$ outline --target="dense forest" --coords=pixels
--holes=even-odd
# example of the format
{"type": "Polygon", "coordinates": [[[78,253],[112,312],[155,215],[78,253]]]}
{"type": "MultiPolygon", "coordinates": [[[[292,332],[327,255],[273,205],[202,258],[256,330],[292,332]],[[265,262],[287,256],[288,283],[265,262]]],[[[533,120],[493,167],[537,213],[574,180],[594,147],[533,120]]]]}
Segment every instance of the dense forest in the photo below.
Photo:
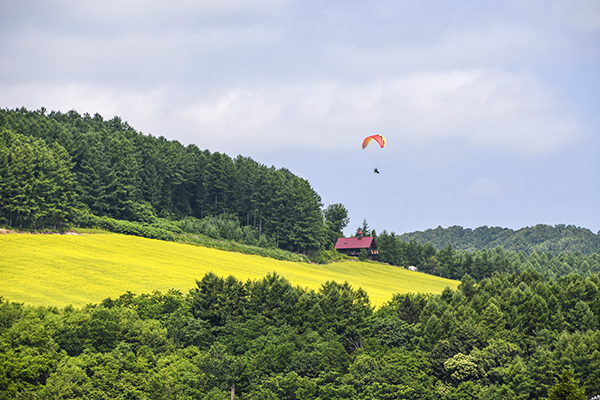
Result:
{"type": "Polygon", "coordinates": [[[415,266],[419,271],[452,279],[461,279],[466,273],[477,281],[492,277],[494,273],[503,272],[509,273],[522,272],[530,269],[548,276],[558,277],[574,273],[584,276],[600,273],[600,256],[596,253],[585,255],[577,251],[571,252],[563,252],[557,255],[550,252],[539,252],[534,250],[530,253],[523,251],[507,251],[500,247],[490,250],[486,249],[478,250],[455,250],[453,246],[449,245],[438,251],[431,242],[421,244],[412,239],[407,243],[399,237],[385,232],[376,237],[380,254],[379,260],[394,265],[407,267],[415,266]]]}
{"type": "Polygon", "coordinates": [[[423,231],[419,231],[397,235],[400,239],[407,242],[413,240],[421,244],[430,243],[438,250],[450,245],[457,250],[494,249],[498,247],[511,251],[526,252],[549,252],[555,255],[564,252],[571,252],[578,251],[585,255],[596,253],[600,255],[600,232],[596,234],[587,229],[570,225],[566,226],[561,224],[554,226],[540,224],[532,227],[526,227],[516,230],[506,228],[482,226],[475,229],[464,228],[459,226],[453,226],[446,228],[439,227],[423,231]]]}
{"type": "Polygon", "coordinates": [[[176,220],[186,217],[200,219],[222,215],[233,216],[241,226],[252,227],[260,238],[265,237],[278,248],[299,252],[305,252],[331,246],[330,238],[341,232],[333,232],[328,228],[340,222],[324,223],[321,198],[313,189],[307,180],[297,177],[288,170],[268,167],[241,155],[233,159],[225,154],[200,149],[194,145],[185,146],[177,142],[142,134],[117,117],[106,121],[99,115],[79,114],[75,111],[47,113],[45,109],[30,111],[23,108],[16,110],[0,110],[0,224],[38,229],[85,221],[85,214],[122,220],[152,223],[159,217],[176,220]]]}
{"type": "Polygon", "coordinates": [[[500,273],[477,284],[466,274],[456,292],[448,289],[440,295],[398,294],[378,310],[371,307],[367,293],[346,284],[326,282],[317,292],[292,286],[287,280],[276,275],[249,282],[207,274],[186,294],[175,291],[138,295],[130,293],[82,309],[27,307],[4,300],[0,301],[0,399],[228,399],[233,385],[236,399],[322,399],[432,399],[582,399],[600,394],[600,275],[571,275],[554,279],[529,270],[519,274],[500,273]]]}

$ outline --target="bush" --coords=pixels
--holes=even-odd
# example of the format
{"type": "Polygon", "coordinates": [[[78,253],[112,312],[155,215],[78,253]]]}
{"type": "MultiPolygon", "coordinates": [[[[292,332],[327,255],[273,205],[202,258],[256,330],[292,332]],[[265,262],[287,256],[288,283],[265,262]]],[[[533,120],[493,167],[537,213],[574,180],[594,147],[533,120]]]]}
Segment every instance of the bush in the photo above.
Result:
{"type": "Polygon", "coordinates": [[[322,249],[318,250],[311,254],[310,258],[312,262],[320,264],[325,264],[327,263],[341,261],[347,257],[338,252],[335,248],[333,244],[332,244],[329,249],[322,249]]]}
{"type": "Polygon", "coordinates": [[[155,227],[145,223],[118,220],[108,217],[99,217],[92,214],[87,210],[78,210],[76,216],[78,225],[82,227],[93,228],[99,228],[110,232],[168,241],[175,241],[175,234],[169,230],[163,228],[155,227]]]}

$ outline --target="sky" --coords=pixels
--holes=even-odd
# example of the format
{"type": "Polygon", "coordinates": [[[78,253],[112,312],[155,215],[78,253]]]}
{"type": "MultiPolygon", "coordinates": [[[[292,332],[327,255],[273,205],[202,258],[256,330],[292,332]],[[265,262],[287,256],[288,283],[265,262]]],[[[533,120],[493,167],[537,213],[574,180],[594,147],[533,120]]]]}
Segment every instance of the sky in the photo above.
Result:
{"type": "Polygon", "coordinates": [[[0,0],[0,107],[99,114],[108,120],[117,115],[138,131],[234,156],[241,154],[268,166],[287,169],[310,182],[325,206],[341,202],[349,211],[350,223],[345,232],[350,235],[366,220],[371,229],[399,233],[458,225],[471,229],[485,225],[517,229],[538,224],[566,224],[600,232],[600,0],[561,0],[431,1],[279,0],[159,1],[105,0],[101,2],[74,0],[0,0]],[[384,150],[372,143],[365,151],[360,148],[363,138],[378,132],[388,139],[384,150]]]}

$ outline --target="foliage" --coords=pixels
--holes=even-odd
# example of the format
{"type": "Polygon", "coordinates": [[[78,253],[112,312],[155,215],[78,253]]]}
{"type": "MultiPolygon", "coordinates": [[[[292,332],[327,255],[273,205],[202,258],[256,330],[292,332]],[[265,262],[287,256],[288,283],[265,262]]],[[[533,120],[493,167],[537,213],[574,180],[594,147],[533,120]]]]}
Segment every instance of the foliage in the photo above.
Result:
{"type": "Polygon", "coordinates": [[[585,400],[586,397],[583,391],[578,386],[577,382],[573,378],[573,372],[569,370],[563,370],[560,377],[556,379],[556,384],[550,389],[549,393],[548,400],[585,400]]]}
{"type": "MultiPolygon", "coordinates": [[[[95,265],[89,265],[91,248],[76,244],[80,237],[73,237],[65,256],[63,238],[52,238],[53,243],[23,252],[12,238],[3,240],[3,278],[21,297],[28,287],[16,284],[18,276],[37,276],[33,297],[49,299],[58,292],[77,302],[125,282],[133,288],[138,280],[172,282],[166,275],[206,273],[186,295],[179,290],[138,295],[131,292],[80,308],[30,307],[0,299],[0,398],[225,398],[233,384],[239,399],[495,399],[582,399],[600,393],[600,238],[588,230],[566,225],[539,225],[518,230],[482,227],[474,230],[452,227],[400,235],[374,232],[364,221],[357,231],[377,238],[381,260],[395,266],[413,266],[428,274],[462,280],[455,291],[447,287],[441,294],[397,293],[376,312],[365,290],[324,278],[330,274],[361,280],[379,298],[401,288],[400,277],[410,276],[412,288],[441,293],[430,275],[422,287],[416,278],[424,275],[370,263],[341,263],[334,265],[286,264],[205,253],[211,249],[184,247],[192,262],[173,255],[183,253],[181,244],[153,242],[151,251],[133,237],[115,246],[114,235],[96,235],[105,244],[96,246],[95,265]],[[272,272],[257,280],[220,276],[204,263],[212,257],[220,259],[211,267],[253,278],[266,265],[310,283],[303,288],[272,272]],[[26,261],[23,254],[41,254],[53,248],[49,264],[26,261]]],[[[294,261],[342,259],[332,247],[348,223],[347,210],[339,202],[322,210],[321,199],[308,182],[283,169],[269,168],[241,155],[235,158],[139,133],[117,117],[105,122],[101,115],[0,109],[0,218],[5,225],[38,230],[71,224],[168,242],[176,241],[294,261]]]]}
{"type": "Polygon", "coordinates": [[[555,256],[564,252],[579,252],[585,255],[595,253],[600,254],[600,232],[595,234],[588,229],[569,225],[559,224],[554,226],[539,224],[531,227],[526,227],[516,230],[506,228],[482,226],[475,229],[465,228],[458,226],[453,226],[446,228],[440,227],[398,235],[399,239],[406,242],[414,241],[421,244],[431,243],[438,251],[450,245],[457,250],[492,250],[500,247],[507,251],[549,253],[555,256]]]}
{"type": "Polygon", "coordinates": [[[343,237],[343,230],[349,223],[348,212],[344,205],[340,203],[328,205],[323,214],[324,215],[326,230],[326,235],[325,239],[327,240],[329,245],[335,245],[338,238],[343,237]]]}
{"type": "Polygon", "coordinates": [[[187,294],[175,290],[138,295],[131,292],[80,308],[30,307],[0,299],[0,398],[148,398],[157,399],[228,398],[232,384],[238,399],[537,399],[585,399],[599,393],[600,339],[598,288],[600,276],[569,275],[556,280],[531,272],[520,274],[498,274],[475,285],[466,277],[457,291],[448,290],[438,295],[397,295],[375,313],[364,290],[330,280],[315,290],[292,286],[286,279],[273,273],[256,280],[241,281],[231,276],[224,278],[208,272],[187,294]],[[588,309],[594,316],[584,328],[578,322],[588,309]],[[540,314],[539,303],[546,303],[554,312],[540,314]]]}
{"type": "Polygon", "coordinates": [[[85,211],[80,211],[77,215],[77,222],[82,226],[93,228],[97,228],[111,232],[148,238],[169,241],[175,241],[176,237],[172,230],[154,226],[146,223],[132,221],[118,220],[106,216],[100,217],[85,211]]]}
{"type": "Polygon", "coordinates": [[[47,225],[60,226],[64,223],[68,223],[72,218],[75,201],[74,182],[71,172],[71,160],[64,148],[57,143],[48,146],[41,140],[14,133],[8,130],[0,130],[0,219],[4,219],[9,226],[30,227],[34,229],[43,229],[47,225]]]}
{"type": "MultiPolygon", "coordinates": [[[[99,115],[38,111],[21,110],[0,110],[0,127],[5,143],[0,148],[0,200],[4,198],[0,216],[9,226],[14,222],[36,226],[45,222],[57,223],[69,222],[76,195],[78,209],[95,216],[109,218],[100,222],[119,232],[132,232],[147,237],[164,236],[162,232],[153,231],[145,225],[154,225],[157,216],[173,220],[182,220],[180,228],[190,229],[214,238],[237,241],[244,244],[278,248],[307,255],[329,247],[330,236],[345,223],[337,204],[331,207],[329,225],[324,223],[321,199],[306,180],[296,176],[288,170],[265,166],[247,157],[238,156],[234,160],[225,154],[203,151],[194,145],[184,146],[178,142],[141,134],[118,117],[106,121],[99,115]],[[60,206],[50,201],[46,210],[39,198],[56,198],[60,206]],[[27,179],[19,180],[11,171],[27,174],[27,179]],[[142,226],[113,222],[117,220],[142,223],[142,226]],[[28,146],[13,145],[14,137],[28,146]],[[20,152],[14,151],[13,147],[26,150],[20,152]]],[[[86,217],[77,221],[81,224],[90,218],[86,217]]]]}
{"type": "Polygon", "coordinates": [[[491,277],[496,273],[522,273],[528,270],[532,270],[547,275],[558,277],[571,273],[577,273],[584,276],[600,273],[600,257],[596,253],[584,256],[581,252],[562,253],[555,255],[551,253],[532,251],[531,253],[508,251],[501,248],[463,251],[455,250],[453,246],[449,245],[438,251],[431,243],[420,244],[416,240],[412,239],[407,243],[394,234],[384,231],[376,238],[380,254],[379,259],[392,265],[405,266],[416,266],[419,271],[452,279],[461,279],[466,273],[477,281],[491,277]]]}

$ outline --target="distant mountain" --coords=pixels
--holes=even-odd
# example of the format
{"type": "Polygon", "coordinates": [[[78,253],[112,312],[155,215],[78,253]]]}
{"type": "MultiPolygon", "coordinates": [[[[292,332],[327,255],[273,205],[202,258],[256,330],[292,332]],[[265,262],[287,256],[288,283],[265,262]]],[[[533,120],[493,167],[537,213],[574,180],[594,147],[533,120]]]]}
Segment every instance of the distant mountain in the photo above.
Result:
{"type": "Polygon", "coordinates": [[[506,228],[482,226],[475,229],[465,228],[458,226],[452,226],[444,229],[440,225],[436,228],[397,235],[402,240],[408,242],[413,239],[418,243],[431,243],[439,250],[450,245],[457,250],[493,249],[499,247],[506,250],[530,252],[549,252],[555,254],[578,251],[585,255],[595,253],[600,255],[600,231],[597,235],[588,229],[569,225],[560,224],[555,226],[541,224],[531,227],[527,227],[516,230],[506,228]]]}

